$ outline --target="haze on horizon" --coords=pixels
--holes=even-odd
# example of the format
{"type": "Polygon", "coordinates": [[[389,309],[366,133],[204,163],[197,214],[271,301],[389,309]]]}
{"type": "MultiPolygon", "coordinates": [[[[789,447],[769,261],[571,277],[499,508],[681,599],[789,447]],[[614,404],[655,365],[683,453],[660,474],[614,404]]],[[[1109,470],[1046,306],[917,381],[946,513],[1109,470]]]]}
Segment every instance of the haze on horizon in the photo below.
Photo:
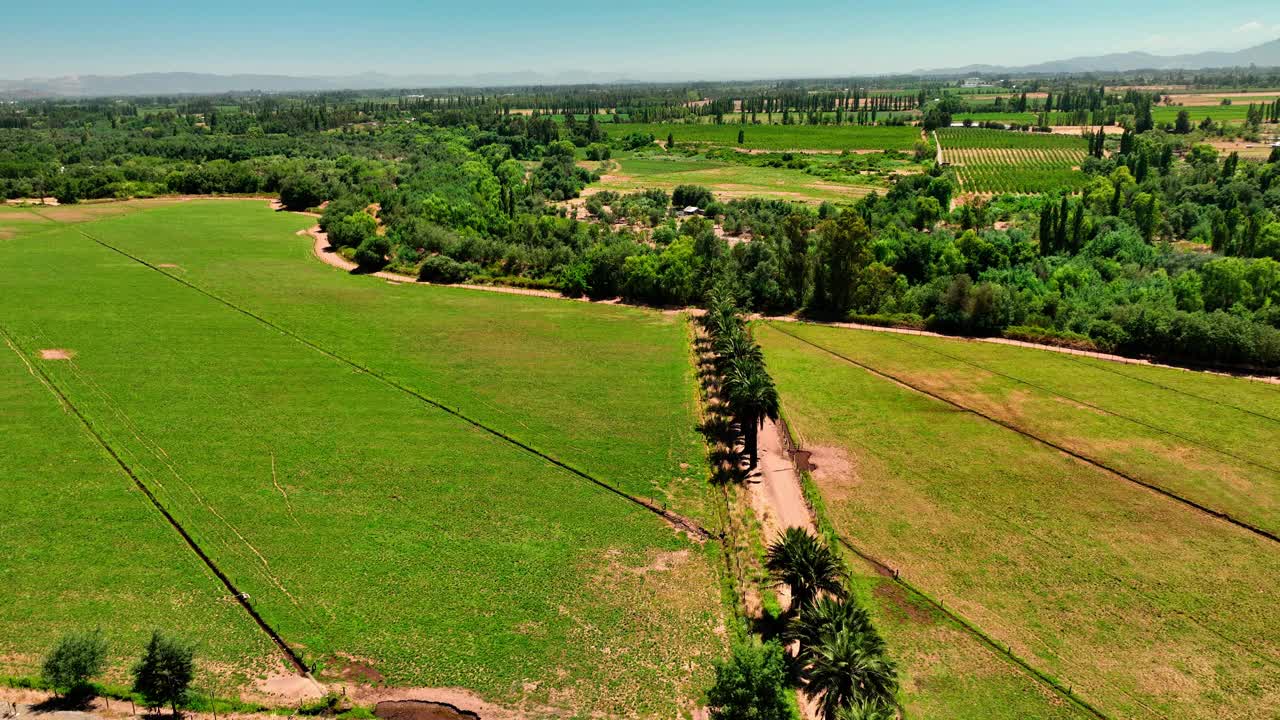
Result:
{"type": "Polygon", "coordinates": [[[700,7],[664,0],[639,6],[612,4],[586,6],[561,0],[532,4],[500,0],[464,4],[394,0],[371,4],[319,0],[307,3],[267,3],[232,0],[200,7],[140,0],[119,0],[112,3],[65,0],[56,19],[36,5],[20,4],[6,9],[0,32],[0,79],[177,71],[322,76],[377,72],[396,75],[588,71],[623,74],[641,80],[670,75],[711,79],[879,74],[973,64],[1019,65],[1084,55],[1139,51],[1162,54],[1239,49],[1280,37],[1280,11],[1272,2],[1230,0],[1214,4],[1085,0],[1065,6],[996,0],[975,9],[967,4],[932,0],[916,3],[846,3],[706,0],[700,7]]]}

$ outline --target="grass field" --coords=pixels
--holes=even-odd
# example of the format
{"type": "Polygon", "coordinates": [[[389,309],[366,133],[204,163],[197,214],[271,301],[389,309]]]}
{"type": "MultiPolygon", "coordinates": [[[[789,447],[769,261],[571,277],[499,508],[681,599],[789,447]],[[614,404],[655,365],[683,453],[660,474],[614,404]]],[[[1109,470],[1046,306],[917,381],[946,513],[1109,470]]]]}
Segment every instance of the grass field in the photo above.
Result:
{"type": "MultiPolygon", "coordinates": [[[[332,674],[352,670],[399,685],[466,687],[502,704],[580,714],[667,715],[692,709],[705,682],[709,656],[720,653],[721,606],[709,548],[678,535],[654,514],[406,393],[417,391],[613,485],[696,517],[709,518],[683,319],[620,307],[384,283],[374,278],[349,276],[309,259],[310,240],[292,234],[312,220],[268,211],[261,201],[187,202],[30,234],[0,244],[10,275],[0,305],[0,319],[28,361],[37,362],[286,639],[332,674]],[[401,390],[303,342],[301,338],[403,386],[401,390]],[[155,265],[153,269],[89,240],[82,231],[155,265]],[[47,347],[70,350],[72,360],[33,360],[47,347]],[[166,272],[207,290],[245,313],[166,277],[166,272]]],[[[103,626],[149,624],[154,613],[124,603],[103,626]]],[[[29,654],[21,624],[0,625],[3,647],[29,654]]],[[[57,608],[49,633],[80,625],[83,617],[57,608]]],[[[30,601],[54,591],[53,579],[35,578],[30,601]]],[[[85,587],[86,594],[119,592],[111,584],[85,587]]],[[[169,623],[192,634],[197,628],[175,615],[169,623]]],[[[30,437],[22,450],[39,453],[30,437]]]]}
{"type": "Polygon", "coordinates": [[[954,167],[962,191],[986,193],[1036,193],[1075,189],[1084,185],[1089,179],[1078,171],[1086,156],[1082,138],[1067,135],[1037,134],[974,128],[946,128],[937,132],[944,160],[954,167]]]}
{"type": "Polygon", "coordinates": [[[909,151],[922,137],[919,128],[907,126],[838,126],[709,124],[651,123],[623,123],[604,125],[611,138],[619,138],[634,133],[650,134],[663,143],[669,134],[674,136],[675,144],[694,144],[712,146],[729,146],[765,150],[882,150],[887,149],[909,151]],[[744,143],[739,146],[736,140],[740,129],[744,134],[744,143]]]}
{"type": "MultiPolygon", "coordinates": [[[[700,156],[690,157],[623,157],[613,161],[616,167],[605,171],[600,183],[592,186],[607,190],[630,192],[656,188],[668,191],[681,184],[694,184],[708,187],[721,199],[762,196],[814,203],[852,201],[873,191],[887,189],[886,184],[871,182],[856,184],[832,181],[794,169],[763,167],[713,160],[700,156]]],[[[599,163],[583,163],[594,170],[599,163]]]]}
{"type": "MultiPolygon", "coordinates": [[[[64,629],[103,627],[108,633],[113,669],[110,680],[123,681],[122,669],[135,660],[154,627],[187,630],[207,668],[232,668],[229,672],[214,672],[220,683],[234,683],[279,666],[273,646],[158,513],[154,511],[130,480],[40,381],[31,366],[40,361],[18,354],[0,337],[0,432],[4,438],[6,491],[4,531],[0,533],[0,577],[6,600],[0,604],[0,674],[28,674],[64,629]]],[[[205,691],[211,675],[202,673],[198,683],[205,691]]]]}
{"type": "MultiPolygon", "coordinates": [[[[806,325],[777,323],[758,328],[792,428],[814,455],[815,477],[831,520],[845,537],[1041,670],[1059,679],[1110,717],[1268,718],[1280,701],[1280,611],[1271,598],[1280,563],[1274,542],[1098,469],[1018,433],[873,374],[820,348],[825,348],[1086,454],[1097,453],[1123,472],[1148,475],[1169,488],[1242,513],[1257,502],[1252,519],[1264,523],[1277,493],[1276,477],[1225,454],[1265,463],[1272,460],[1276,420],[1280,415],[1280,389],[1247,381],[1155,368],[1109,367],[1032,349],[909,337],[806,325]]],[[[897,629],[905,612],[873,591],[869,594],[906,669],[909,704],[948,709],[937,717],[1040,717],[1040,712],[953,709],[968,701],[968,693],[940,694],[930,677],[953,667],[914,634],[897,629]]]]}

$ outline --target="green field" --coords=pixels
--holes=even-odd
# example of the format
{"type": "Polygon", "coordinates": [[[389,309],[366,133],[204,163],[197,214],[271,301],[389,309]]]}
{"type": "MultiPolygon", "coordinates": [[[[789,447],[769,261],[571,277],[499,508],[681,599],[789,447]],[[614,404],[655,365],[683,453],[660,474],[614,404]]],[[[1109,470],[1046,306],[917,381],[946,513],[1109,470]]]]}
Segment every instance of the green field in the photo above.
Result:
{"type": "MultiPolygon", "coordinates": [[[[695,393],[683,317],[629,308],[389,283],[342,273],[310,259],[310,240],[293,234],[313,220],[267,210],[260,200],[158,204],[104,219],[71,216],[72,208],[45,213],[80,225],[54,224],[0,243],[0,258],[9,268],[0,302],[0,323],[16,340],[6,370],[29,406],[44,401],[50,431],[5,436],[41,483],[19,499],[30,515],[48,511],[45,489],[87,483],[80,474],[127,486],[18,359],[38,365],[289,643],[331,676],[354,672],[395,685],[465,687],[501,704],[559,713],[665,717],[692,711],[706,682],[710,658],[722,652],[722,612],[710,545],[692,542],[647,510],[414,396],[427,397],[616,487],[710,524],[703,445],[696,431],[695,393]],[[50,447],[79,448],[96,466],[65,463],[50,447]],[[72,360],[40,360],[40,349],[67,349],[72,360]],[[138,258],[111,251],[82,232],[138,258]]],[[[26,588],[0,617],[0,656],[17,659],[10,671],[28,673],[50,637],[72,628],[99,626],[131,644],[155,624],[203,639],[211,661],[231,676],[260,677],[265,644],[253,627],[137,493],[100,501],[86,491],[66,520],[70,523],[114,513],[141,527],[116,543],[56,535],[28,520],[1,541],[63,558],[56,574],[23,569],[26,588]],[[190,588],[176,600],[127,601],[145,582],[190,588]],[[94,603],[49,605],[48,597],[81,593],[94,603]],[[39,610],[48,626],[34,634],[22,619],[39,610]],[[74,570],[89,561],[112,565],[112,572],[74,570]],[[170,558],[167,575],[148,565],[160,554],[170,558]]]]}
{"type": "MultiPolygon", "coordinates": [[[[764,167],[708,159],[704,157],[624,157],[613,160],[614,167],[603,171],[601,183],[591,186],[623,192],[630,192],[656,188],[668,191],[681,184],[693,184],[709,187],[721,200],[752,196],[762,196],[817,203],[825,201],[849,202],[877,190],[886,190],[888,185],[868,179],[857,184],[829,180],[795,169],[764,167]]],[[[583,163],[592,169],[598,169],[599,163],[583,163]]]]}
{"type": "Polygon", "coordinates": [[[651,134],[664,144],[668,135],[674,136],[676,144],[693,144],[713,146],[729,146],[763,150],[804,150],[827,151],[860,150],[882,150],[887,149],[909,151],[922,137],[919,128],[907,126],[838,126],[713,124],[707,123],[690,124],[672,123],[623,123],[603,125],[611,138],[620,138],[633,133],[651,134]],[[740,147],[736,141],[740,129],[744,134],[744,142],[740,147]]]}
{"type": "Polygon", "coordinates": [[[995,193],[1038,193],[1078,189],[1089,179],[1078,170],[1085,157],[1085,142],[1078,136],[1018,132],[976,128],[945,128],[938,131],[938,139],[943,148],[943,159],[954,168],[962,192],[995,193]]]}
{"type": "MultiPolygon", "coordinates": [[[[1280,389],[1254,382],[1165,369],[1116,366],[1032,349],[777,322],[757,328],[792,428],[814,456],[815,479],[832,522],[841,534],[1041,671],[1058,679],[1109,717],[1269,718],[1280,701],[1280,608],[1271,600],[1280,562],[1274,541],[1097,468],[1017,432],[873,374],[831,351],[996,418],[1177,494],[1268,527],[1280,488],[1273,466],[1280,389]]],[[[957,662],[928,642],[902,603],[868,590],[894,650],[904,662],[908,705],[939,717],[1041,717],[1048,713],[1005,706],[973,707],[972,689],[933,681],[938,674],[949,676],[957,662]]],[[[887,582],[868,572],[865,582],[879,588],[887,582]]]]}

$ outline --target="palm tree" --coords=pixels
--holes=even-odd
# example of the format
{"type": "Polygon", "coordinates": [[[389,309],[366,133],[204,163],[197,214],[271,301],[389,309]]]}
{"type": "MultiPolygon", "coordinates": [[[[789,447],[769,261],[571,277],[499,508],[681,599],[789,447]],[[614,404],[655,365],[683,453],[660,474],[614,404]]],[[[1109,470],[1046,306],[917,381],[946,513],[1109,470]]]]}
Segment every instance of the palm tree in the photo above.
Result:
{"type": "Polygon", "coordinates": [[[873,634],[859,632],[852,628],[835,628],[824,635],[818,645],[812,648],[806,674],[808,682],[805,688],[806,693],[818,699],[824,720],[837,720],[842,709],[866,705],[888,706],[892,704],[898,687],[895,664],[885,656],[882,640],[873,634]]]}
{"type": "Polygon", "coordinates": [[[730,409],[739,422],[745,441],[746,450],[749,456],[749,468],[754,469],[758,463],[758,431],[766,419],[775,420],[779,417],[779,400],[776,387],[761,362],[746,360],[731,363],[724,381],[725,390],[730,409]]]}
{"type": "Polygon", "coordinates": [[[888,703],[866,700],[853,702],[837,711],[836,720],[895,720],[897,716],[894,706],[888,703]]]}
{"type": "Polygon", "coordinates": [[[879,639],[869,615],[865,609],[857,604],[831,595],[818,598],[806,607],[800,609],[799,613],[788,625],[785,635],[787,640],[799,642],[798,658],[806,663],[811,659],[812,649],[818,646],[825,635],[839,628],[847,628],[879,639]]]}
{"type": "Polygon", "coordinates": [[[787,585],[791,593],[793,609],[800,610],[809,606],[823,593],[836,597],[845,597],[843,582],[846,578],[846,571],[842,562],[828,546],[807,530],[799,527],[791,527],[784,532],[783,536],[769,547],[766,560],[766,568],[776,581],[787,585]]]}

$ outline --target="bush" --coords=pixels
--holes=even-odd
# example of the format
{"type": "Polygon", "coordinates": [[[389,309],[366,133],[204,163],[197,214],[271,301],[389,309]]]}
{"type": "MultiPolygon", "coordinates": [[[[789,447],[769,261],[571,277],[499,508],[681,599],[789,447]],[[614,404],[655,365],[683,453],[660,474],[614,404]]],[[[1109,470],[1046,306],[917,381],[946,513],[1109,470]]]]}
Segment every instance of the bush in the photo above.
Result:
{"type": "Polygon", "coordinates": [[[331,224],[328,233],[329,244],[335,248],[350,247],[359,247],[370,238],[376,236],[377,230],[377,223],[373,217],[362,211],[356,211],[331,224]]]}
{"type": "Polygon", "coordinates": [[[317,178],[309,174],[297,174],[285,179],[280,186],[280,199],[285,208],[296,211],[304,210],[317,206],[323,202],[326,191],[322,182],[317,178]]]}
{"type": "Polygon", "coordinates": [[[762,644],[754,639],[743,643],[735,643],[729,659],[715,664],[716,681],[707,694],[710,716],[715,720],[790,720],[793,715],[788,701],[789,689],[786,659],[781,645],[775,641],[762,644]]]}
{"type": "Polygon", "coordinates": [[[357,248],[354,257],[355,261],[361,270],[368,271],[379,271],[387,264],[387,255],[390,250],[390,245],[386,238],[375,234],[366,238],[357,248]]]}
{"type": "Polygon", "coordinates": [[[419,270],[418,278],[420,281],[444,284],[451,284],[463,282],[481,271],[481,267],[472,262],[460,263],[446,256],[436,255],[426,258],[419,270]]]}
{"type": "Polygon", "coordinates": [[[880,327],[917,329],[924,330],[926,323],[920,315],[913,313],[875,314],[855,314],[849,314],[848,320],[849,322],[880,327]]]}
{"type": "Polygon", "coordinates": [[[694,185],[679,185],[672,191],[672,206],[680,208],[691,206],[704,208],[714,202],[714,197],[711,191],[706,187],[694,185]]]}
{"type": "Polygon", "coordinates": [[[178,705],[185,702],[194,674],[194,651],[191,645],[177,639],[169,637],[157,630],[152,635],[143,656],[133,669],[134,681],[132,689],[141,696],[147,707],[154,708],[169,705],[176,713],[178,705]]]}
{"type": "Polygon", "coordinates": [[[72,633],[61,638],[44,660],[41,675],[42,680],[56,692],[64,693],[69,697],[84,700],[91,698],[96,693],[89,681],[102,671],[106,660],[107,645],[99,630],[91,633],[72,633]]]}
{"type": "Polygon", "coordinates": [[[1033,326],[1011,326],[1004,329],[1002,336],[1009,339],[1052,346],[1094,351],[1100,349],[1090,337],[1080,334],[1067,331],[1059,331],[1033,326]]]}

